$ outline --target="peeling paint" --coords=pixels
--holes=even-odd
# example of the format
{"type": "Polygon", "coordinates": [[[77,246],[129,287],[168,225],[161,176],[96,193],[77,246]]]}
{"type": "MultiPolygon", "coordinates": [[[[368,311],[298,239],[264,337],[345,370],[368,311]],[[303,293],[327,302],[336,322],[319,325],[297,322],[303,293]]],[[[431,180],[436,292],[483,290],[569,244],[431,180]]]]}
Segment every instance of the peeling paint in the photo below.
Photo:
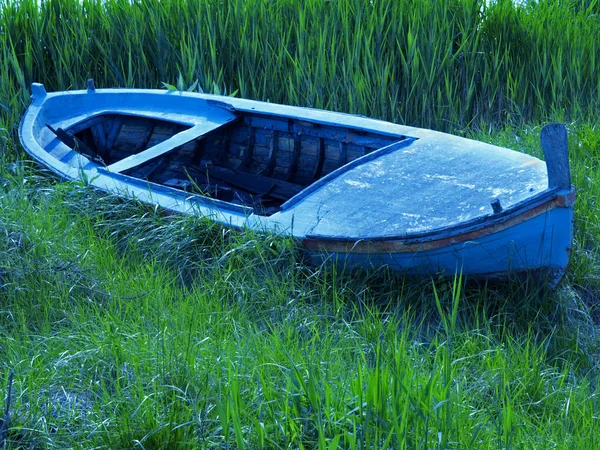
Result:
{"type": "Polygon", "coordinates": [[[358,180],[344,180],[345,183],[351,186],[356,187],[363,189],[366,189],[371,188],[372,185],[370,183],[357,181],[358,180]]]}
{"type": "Polygon", "coordinates": [[[512,189],[502,188],[488,188],[487,191],[491,193],[493,197],[498,197],[504,194],[512,194],[516,191],[512,189]]]}
{"type": "Polygon", "coordinates": [[[435,174],[426,174],[425,173],[424,178],[429,179],[433,179],[447,181],[451,181],[456,180],[456,176],[445,175],[435,174]]]}

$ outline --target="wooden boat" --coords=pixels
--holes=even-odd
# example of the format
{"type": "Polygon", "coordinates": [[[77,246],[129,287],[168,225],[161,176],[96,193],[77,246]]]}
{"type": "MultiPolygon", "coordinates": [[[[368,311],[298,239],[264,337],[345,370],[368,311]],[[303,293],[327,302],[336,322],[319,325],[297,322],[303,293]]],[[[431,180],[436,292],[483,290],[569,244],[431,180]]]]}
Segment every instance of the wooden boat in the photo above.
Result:
{"type": "Polygon", "coordinates": [[[94,187],[184,213],[205,215],[224,225],[289,234],[299,239],[316,261],[328,260],[349,268],[385,265],[403,273],[425,275],[441,272],[485,277],[532,271],[545,273],[553,284],[565,273],[572,247],[574,190],[571,186],[565,128],[554,123],[541,130],[542,145],[547,163],[522,153],[434,131],[404,126],[352,115],[234,98],[166,90],[96,89],[90,79],[87,90],[47,93],[42,84],[32,84],[32,103],[21,121],[20,136],[24,148],[34,159],[68,180],[82,180],[94,187]]]}

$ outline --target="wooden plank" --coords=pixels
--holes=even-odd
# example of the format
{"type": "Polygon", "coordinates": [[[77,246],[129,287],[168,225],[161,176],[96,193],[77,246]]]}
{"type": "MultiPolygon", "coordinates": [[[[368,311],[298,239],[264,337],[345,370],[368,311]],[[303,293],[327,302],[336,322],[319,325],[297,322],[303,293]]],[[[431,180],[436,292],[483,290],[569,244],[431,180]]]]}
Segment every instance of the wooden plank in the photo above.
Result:
{"type": "Polygon", "coordinates": [[[149,148],[159,144],[164,141],[185,130],[190,128],[181,125],[172,123],[164,122],[156,122],[151,136],[147,143],[146,148],[149,148]]]}
{"type": "Polygon", "coordinates": [[[177,149],[177,160],[183,162],[187,163],[191,162],[198,148],[198,144],[204,140],[202,139],[197,139],[187,142],[189,143],[184,144],[177,149]]]}
{"type": "Polygon", "coordinates": [[[99,124],[116,116],[115,115],[109,114],[102,114],[91,118],[75,124],[68,128],[67,132],[71,134],[75,134],[80,132],[86,129],[94,127],[99,124]]]}
{"type": "Polygon", "coordinates": [[[253,163],[256,164],[266,166],[268,164],[270,152],[270,147],[256,146],[254,148],[254,157],[248,167],[253,163]]]}
{"type": "Polygon", "coordinates": [[[274,117],[265,117],[257,115],[246,115],[244,118],[244,122],[248,125],[254,128],[272,131],[287,132],[289,131],[288,127],[288,123],[287,119],[274,117]]]}
{"type": "Polygon", "coordinates": [[[337,142],[329,140],[326,140],[325,143],[324,154],[324,158],[327,160],[331,160],[338,161],[339,159],[339,141],[337,142]]]}
{"type": "Polygon", "coordinates": [[[251,163],[255,149],[256,142],[255,135],[255,129],[250,126],[249,131],[248,139],[247,140],[247,144],[243,152],[242,163],[240,164],[240,168],[247,167],[251,163]]]}
{"type": "Polygon", "coordinates": [[[313,180],[312,181],[311,175],[308,175],[297,173],[294,179],[294,183],[305,188],[309,185],[310,185],[313,180]]]}
{"type": "Polygon", "coordinates": [[[223,123],[206,122],[179,133],[172,137],[142,152],[128,157],[108,166],[108,170],[115,173],[119,173],[144,163],[150,160],[163,155],[188,142],[191,140],[196,139],[210,132],[215,130],[224,125],[223,123]]]}
{"type": "MultiPolygon", "coordinates": [[[[187,167],[188,172],[195,175],[208,173],[209,178],[224,182],[229,185],[246,193],[253,195],[285,201],[292,197],[304,189],[304,186],[294,183],[274,179],[269,177],[242,172],[219,166],[210,165],[203,168],[187,167]]],[[[213,180],[210,185],[214,184],[213,180]]]]}
{"type": "Polygon", "coordinates": [[[545,126],[542,130],[540,136],[541,144],[546,160],[548,175],[548,188],[556,187],[560,189],[570,189],[571,185],[569,161],[568,156],[568,140],[566,128],[563,124],[557,123],[552,123],[545,126]]]}
{"type": "Polygon", "coordinates": [[[199,164],[205,152],[205,150],[206,140],[203,139],[196,142],[196,146],[191,158],[191,160],[192,164],[197,165],[199,164]]]}
{"type": "Polygon", "coordinates": [[[285,151],[279,151],[277,158],[277,160],[275,166],[284,167],[286,172],[288,171],[292,161],[292,151],[288,150],[283,150],[285,151]]]}
{"type": "Polygon", "coordinates": [[[222,147],[222,151],[218,154],[219,158],[218,159],[219,163],[225,164],[227,162],[229,153],[230,151],[230,140],[226,135],[223,140],[222,147]]]}
{"type": "Polygon", "coordinates": [[[147,145],[152,137],[154,129],[155,129],[154,125],[150,122],[146,122],[146,136],[140,142],[136,147],[136,151],[142,150],[147,148],[147,145]]]}
{"type": "Polygon", "coordinates": [[[251,120],[252,126],[258,129],[277,131],[281,133],[291,133],[320,138],[330,139],[338,142],[342,141],[350,144],[363,145],[375,149],[380,148],[405,139],[405,136],[387,136],[374,133],[370,133],[341,126],[323,126],[325,125],[309,126],[303,125],[298,121],[293,121],[291,127],[287,120],[278,120],[266,117],[258,116],[253,116],[251,120]]]}
{"type": "MultiPolygon", "coordinates": [[[[203,168],[187,167],[186,170],[191,174],[198,177],[205,177],[208,183],[212,178],[226,183],[232,186],[254,195],[264,195],[274,187],[274,183],[269,178],[237,172],[221,166],[208,165],[203,168]]],[[[214,181],[209,184],[214,184],[214,181]]]]}
{"type": "Polygon", "coordinates": [[[273,171],[272,176],[274,179],[285,181],[287,180],[289,166],[287,165],[276,165],[273,171]]]}
{"type": "Polygon", "coordinates": [[[347,155],[346,162],[349,162],[363,156],[367,154],[366,149],[366,147],[360,147],[351,145],[347,145],[347,155]]]}
{"type": "Polygon", "coordinates": [[[323,165],[321,173],[321,178],[326,175],[335,170],[338,168],[337,162],[332,160],[326,159],[325,158],[323,165]]]}
{"type": "Polygon", "coordinates": [[[309,156],[315,159],[318,157],[319,149],[319,143],[320,139],[313,137],[302,136],[302,154],[309,156]]]}
{"type": "Polygon", "coordinates": [[[277,198],[275,199],[286,201],[297,194],[304,189],[304,186],[294,183],[278,180],[273,180],[275,184],[275,188],[267,194],[268,197],[277,198]]]}
{"type": "Polygon", "coordinates": [[[251,132],[254,133],[255,129],[246,125],[241,122],[240,126],[233,127],[228,133],[232,142],[242,142],[247,143],[250,138],[250,130],[254,130],[251,132]]]}
{"type": "MultiPolygon", "coordinates": [[[[302,153],[316,156],[318,152],[318,148],[319,138],[312,136],[307,136],[301,135],[302,153]]],[[[254,146],[270,147],[271,141],[272,130],[252,129],[254,137],[254,146]]],[[[293,148],[294,136],[290,133],[286,133],[277,131],[279,147],[279,149],[293,148]]],[[[231,146],[245,147],[248,146],[248,136],[241,137],[239,133],[231,133],[231,146]]],[[[212,145],[209,140],[207,145],[212,145]]],[[[332,145],[338,145],[332,141],[332,145]]]]}
{"type": "MultiPolygon", "coordinates": [[[[254,141],[254,145],[269,146],[270,144],[273,132],[272,130],[266,130],[254,128],[251,128],[254,141]]],[[[246,140],[242,142],[247,142],[246,140]]]]}
{"type": "MultiPolygon", "coordinates": [[[[244,161],[246,149],[246,145],[238,142],[231,142],[230,147],[230,157],[233,157],[241,160],[244,161]]],[[[210,145],[208,140],[206,145],[210,145]]]]}
{"type": "Polygon", "coordinates": [[[315,172],[316,166],[318,161],[316,157],[311,155],[306,155],[303,151],[299,158],[298,167],[295,176],[294,182],[298,183],[299,178],[305,178],[311,180],[315,172]]]}
{"type": "Polygon", "coordinates": [[[116,140],[120,133],[123,125],[123,121],[117,116],[111,121],[112,127],[109,131],[106,136],[106,145],[105,158],[108,162],[110,159],[116,140]]]}
{"type": "Polygon", "coordinates": [[[152,161],[147,164],[141,165],[143,166],[138,166],[131,170],[130,175],[141,179],[149,179],[152,175],[160,170],[161,172],[165,171],[163,170],[167,165],[167,161],[165,156],[158,158],[157,157],[157,161],[152,161]]]}

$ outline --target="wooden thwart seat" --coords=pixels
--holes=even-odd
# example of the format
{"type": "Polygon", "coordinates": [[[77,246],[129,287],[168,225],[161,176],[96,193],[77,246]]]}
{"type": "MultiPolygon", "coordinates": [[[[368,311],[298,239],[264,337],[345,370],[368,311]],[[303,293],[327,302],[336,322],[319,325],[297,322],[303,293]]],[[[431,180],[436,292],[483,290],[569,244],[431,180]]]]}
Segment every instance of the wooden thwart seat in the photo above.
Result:
{"type": "Polygon", "coordinates": [[[120,173],[140,165],[165,154],[191,141],[216,130],[235,120],[235,116],[221,122],[206,122],[192,127],[175,135],[172,137],[156,145],[137,154],[127,157],[108,166],[107,170],[113,173],[120,173]]]}

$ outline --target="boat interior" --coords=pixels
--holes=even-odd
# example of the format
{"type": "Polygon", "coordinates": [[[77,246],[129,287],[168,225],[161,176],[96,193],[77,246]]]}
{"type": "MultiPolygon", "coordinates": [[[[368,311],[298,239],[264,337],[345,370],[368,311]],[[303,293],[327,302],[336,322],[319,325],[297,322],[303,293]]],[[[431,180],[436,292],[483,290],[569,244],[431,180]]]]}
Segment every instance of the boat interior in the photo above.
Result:
{"type": "Polygon", "coordinates": [[[402,136],[380,134],[342,126],[325,125],[300,119],[235,111],[227,121],[191,126],[153,118],[119,114],[103,114],[89,118],[70,127],[66,130],[50,128],[63,143],[108,170],[188,192],[252,208],[256,214],[270,215],[280,210],[281,205],[308,186],[337,169],[358,158],[406,138],[402,136]]]}

